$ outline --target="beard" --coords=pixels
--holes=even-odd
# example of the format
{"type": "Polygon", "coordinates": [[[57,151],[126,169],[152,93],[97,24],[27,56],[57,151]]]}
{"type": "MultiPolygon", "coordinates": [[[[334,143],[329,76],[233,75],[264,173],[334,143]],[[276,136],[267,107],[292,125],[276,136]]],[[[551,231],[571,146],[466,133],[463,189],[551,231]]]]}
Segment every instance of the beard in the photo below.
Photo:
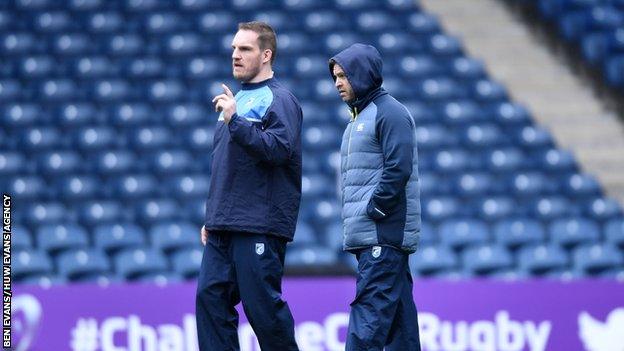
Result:
{"type": "Polygon", "coordinates": [[[234,67],[233,70],[233,76],[235,79],[244,83],[249,81],[256,77],[261,71],[261,65],[259,61],[254,64],[246,67],[239,67],[237,71],[234,67]]]}

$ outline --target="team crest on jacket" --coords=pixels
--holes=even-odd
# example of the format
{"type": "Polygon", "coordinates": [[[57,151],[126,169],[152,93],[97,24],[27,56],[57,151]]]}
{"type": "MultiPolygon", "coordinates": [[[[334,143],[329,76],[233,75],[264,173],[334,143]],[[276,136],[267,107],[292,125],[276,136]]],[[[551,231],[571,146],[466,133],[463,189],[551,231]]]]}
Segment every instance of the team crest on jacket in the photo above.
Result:
{"type": "Polygon", "coordinates": [[[359,132],[363,131],[364,129],[364,123],[359,123],[357,126],[356,131],[359,132]]]}
{"type": "Polygon", "coordinates": [[[381,246],[373,246],[372,249],[372,255],[374,258],[378,258],[380,256],[381,252],[381,246]]]}
{"type": "Polygon", "coordinates": [[[264,252],[265,248],[264,243],[256,243],[255,246],[255,251],[257,254],[258,255],[262,255],[264,252]]]}

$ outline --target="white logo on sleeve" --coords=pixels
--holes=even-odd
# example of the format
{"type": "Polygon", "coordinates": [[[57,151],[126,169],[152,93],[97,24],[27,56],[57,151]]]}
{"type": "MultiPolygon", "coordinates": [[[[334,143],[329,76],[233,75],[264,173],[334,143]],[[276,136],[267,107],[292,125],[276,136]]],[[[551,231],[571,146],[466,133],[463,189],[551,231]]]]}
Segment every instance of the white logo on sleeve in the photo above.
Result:
{"type": "Polygon", "coordinates": [[[381,246],[373,246],[372,249],[372,255],[374,258],[378,258],[380,256],[381,252],[381,246]]]}
{"type": "Polygon", "coordinates": [[[363,131],[364,129],[364,123],[359,123],[357,126],[356,131],[359,132],[363,131]]]}
{"type": "Polygon", "coordinates": [[[581,312],[578,318],[579,331],[579,335],[587,351],[624,351],[624,308],[618,308],[610,312],[605,323],[593,318],[588,312],[581,312]]]}
{"type": "Polygon", "coordinates": [[[265,249],[264,243],[256,243],[255,246],[255,251],[257,254],[258,255],[262,255],[264,253],[265,249]]]}

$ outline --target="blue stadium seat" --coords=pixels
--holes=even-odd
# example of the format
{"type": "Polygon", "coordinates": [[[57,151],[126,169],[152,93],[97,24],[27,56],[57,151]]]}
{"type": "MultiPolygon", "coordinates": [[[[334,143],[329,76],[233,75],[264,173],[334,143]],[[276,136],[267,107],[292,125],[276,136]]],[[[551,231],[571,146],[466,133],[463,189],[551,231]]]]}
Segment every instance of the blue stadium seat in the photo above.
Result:
{"type": "Polygon", "coordinates": [[[469,153],[461,149],[443,149],[436,154],[435,157],[434,169],[441,174],[447,174],[467,171],[474,168],[471,163],[474,160],[469,153]]]}
{"type": "Polygon", "coordinates": [[[97,225],[93,231],[94,244],[96,248],[102,249],[109,253],[114,253],[120,250],[143,247],[147,243],[144,231],[138,226],[132,223],[119,222],[121,223],[97,225]]]}
{"type": "Polygon", "coordinates": [[[179,30],[184,23],[184,19],[180,17],[177,13],[173,12],[158,12],[152,13],[146,16],[143,24],[145,32],[154,35],[158,35],[167,34],[179,30]]]}
{"type": "Polygon", "coordinates": [[[429,125],[425,124],[416,126],[416,132],[417,143],[419,150],[432,150],[437,151],[437,149],[456,146],[458,145],[458,137],[447,128],[438,124],[433,124],[429,125]]]}
{"type": "Polygon", "coordinates": [[[548,272],[568,267],[569,261],[567,253],[559,246],[552,244],[539,244],[537,245],[529,245],[521,248],[518,252],[517,259],[520,269],[524,270],[535,275],[541,275],[548,272]]]}
{"type": "Polygon", "coordinates": [[[194,33],[178,33],[180,34],[175,34],[166,39],[165,43],[166,51],[169,55],[177,57],[198,54],[209,52],[213,49],[209,44],[211,43],[194,33]]]}
{"type": "Polygon", "coordinates": [[[166,149],[164,150],[156,151],[148,157],[149,169],[159,175],[172,175],[191,171],[193,167],[193,159],[189,153],[182,149],[166,149]]]}
{"type": "Polygon", "coordinates": [[[213,0],[178,0],[177,5],[181,10],[193,12],[203,10],[217,8],[224,6],[222,2],[213,0]]]}
{"type": "Polygon", "coordinates": [[[136,218],[144,225],[152,225],[155,223],[165,222],[169,220],[174,220],[184,218],[184,214],[179,210],[179,206],[175,201],[167,199],[150,199],[140,202],[136,207],[136,218]]]}
{"type": "Polygon", "coordinates": [[[531,277],[530,276],[529,273],[515,269],[506,269],[508,270],[503,270],[495,272],[489,275],[488,274],[488,278],[504,281],[513,282],[520,281],[524,281],[531,277]]]}
{"type": "Polygon", "coordinates": [[[125,278],[132,280],[151,273],[160,273],[168,270],[169,265],[165,256],[160,251],[151,248],[147,249],[138,248],[136,249],[129,249],[121,251],[114,256],[114,260],[116,272],[125,278]]]}
{"type": "Polygon", "coordinates": [[[111,111],[113,123],[119,126],[142,125],[154,120],[155,111],[152,110],[148,104],[137,103],[131,104],[125,103],[115,106],[111,111]]]}
{"type": "Polygon", "coordinates": [[[76,11],[91,11],[99,9],[102,6],[103,0],[70,0],[69,3],[69,8],[76,11]]]}
{"type": "Polygon", "coordinates": [[[170,284],[181,283],[184,279],[184,277],[177,273],[168,271],[162,271],[164,272],[149,273],[138,276],[133,280],[139,283],[144,283],[161,287],[170,284]]]}
{"type": "Polygon", "coordinates": [[[293,24],[293,15],[284,12],[280,10],[270,10],[266,11],[260,11],[255,13],[252,20],[266,22],[277,32],[279,32],[295,28],[293,24]]]}
{"type": "Polygon", "coordinates": [[[206,117],[211,113],[205,109],[201,104],[189,103],[187,104],[175,104],[168,107],[165,115],[168,123],[175,128],[199,125],[206,123],[206,117]]]}
{"type": "Polygon", "coordinates": [[[486,73],[483,61],[467,57],[458,57],[453,60],[449,66],[450,72],[454,78],[460,79],[465,81],[479,79],[483,78],[486,74],[486,73]]]}
{"type": "Polygon", "coordinates": [[[422,205],[423,213],[423,220],[434,222],[452,218],[460,214],[463,206],[454,198],[450,197],[434,197],[423,201],[423,207],[422,205]]]}
{"type": "Polygon", "coordinates": [[[399,23],[397,21],[393,20],[392,16],[388,13],[380,11],[363,11],[355,14],[354,22],[357,25],[358,31],[365,33],[377,33],[385,30],[389,30],[397,28],[399,23]]]}
{"type": "Polygon", "coordinates": [[[145,44],[142,38],[137,34],[132,34],[118,34],[111,37],[108,43],[106,52],[115,57],[119,56],[120,57],[128,56],[137,55],[145,51],[145,47],[144,49],[145,44]]]}
{"type": "Polygon", "coordinates": [[[127,173],[137,169],[138,157],[133,153],[126,150],[110,150],[106,151],[103,151],[95,156],[94,166],[96,171],[103,175],[120,174],[127,173]]]}
{"type": "Polygon", "coordinates": [[[546,221],[552,220],[570,215],[575,212],[572,205],[568,199],[562,196],[554,195],[552,196],[545,196],[537,198],[531,205],[531,213],[538,219],[546,221]]]}
{"type": "Polygon", "coordinates": [[[530,125],[532,126],[526,126],[519,130],[517,138],[518,143],[524,148],[528,150],[551,149],[554,145],[553,138],[551,134],[548,130],[543,127],[530,125]]]}
{"type": "Polygon", "coordinates": [[[34,36],[30,33],[10,32],[5,32],[0,39],[1,46],[0,47],[5,55],[16,55],[33,53],[35,49],[36,44],[36,40],[34,36]]]}
{"type": "Polygon", "coordinates": [[[197,247],[200,243],[199,227],[194,225],[189,222],[161,222],[163,223],[152,226],[149,232],[150,240],[153,247],[167,253],[186,248],[197,247]]]}
{"type": "Polygon", "coordinates": [[[49,197],[49,189],[47,184],[44,179],[38,176],[27,176],[16,176],[9,179],[6,184],[3,184],[6,188],[7,193],[15,197],[19,202],[35,200],[40,201],[45,198],[49,197]]]}
{"type": "MultiPolygon", "coordinates": [[[[21,62],[19,72],[25,77],[29,78],[29,79],[44,78],[54,73],[54,72],[58,67],[56,60],[50,56],[30,56],[24,58],[21,62]]],[[[14,81],[8,80],[0,83],[2,86],[2,93],[0,93],[0,100],[8,100],[7,98],[12,96],[13,98],[17,97],[19,92],[14,90],[14,89],[20,85],[14,81]]]]}
{"type": "Polygon", "coordinates": [[[51,151],[43,154],[38,157],[38,170],[44,175],[59,175],[79,172],[83,167],[84,162],[82,158],[78,153],[71,151],[51,151]]]}
{"type": "Polygon", "coordinates": [[[474,83],[472,90],[472,95],[477,101],[484,102],[494,102],[503,101],[507,99],[507,94],[506,90],[503,85],[499,83],[489,79],[481,79],[474,83]]]}
{"type": "MultiPolygon", "coordinates": [[[[354,43],[362,41],[361,36],[356,33],[345,31],[340,31],[342,32],[333,33],[326,35],[323,41],[325,51],[333,55],[345,49],[354,43]]],[[[278,41],[279,43],[279,36],[278,41]]]]}
{"type": "Polygon", "coordinates": [[[195,57],[190,59],[186,65],[185,68],[186,77],[190,79],[214,79],[215,77],[227,74],[227,72],[224,66],[223,62],[215,57],[195,57]]]}
{"type": "Polygon", "coordinates": [[[128,200],[133,200],[144,199],[151,196],[157,195],[161,187],[158,180],[152,174],[125,174],[119,177],[111,178],[111,179],[106,189],[111,189],[112,195],[121,199],[128,200]]]}
{"type": "Polygon", "coordinates": [[[594,222],[585,218],[579,217],[570,217],[572,218],[559,219],[552,222],[549,226],[549,235],[552,241],[563,247],[571,247],[585,243],[592,243],[600,241],[600,230],[597,224],[594,222]]]}
{"type": "Polygon", "coordinates": [[[88,30],[92,33],[114,33],[120,31],[123,27],[124,23],[124,19],[120,13],[110,12],[99,12],[93,14],[89,16],[87,22],[87,26],[88,30]]]}
{"type": "Polygon", "coordinates": [[[585,209],[585,213],[592,218],[599,221],[604,221],[623,216],[622,215],[622,209],[619,203],[615,199],[611,198],[604,198],[600,197],[602,198],[597,198],[589,202],[585,209]]]}
{"type": "Polygon", "coordinates": [[[409,15],[408,22],[408,28],[411,32],[415,34],[422,35],[434,34],[440,31],[441,26],[436,16],[427,13],[421,12],[417,12],[409,15]]]}
{"type": "Polygon", "coordinates": [[[186,279],[196,279],[200,271],[201,264],[203,255],[203,249],[199,247],[183,249],[173,254],[171,258],[173,270],[186,279]]]}
{"type": "Polygon", "coordinates": [[[495,121],[504,126],[521,126],[527,124],[531,122],[531,116],[529,112],[526,107],[520,104],[509,102],[502,102],[490,104],[490,110],[495,121]]]}
{"type": "Polygon", "coordinates": [[[290,267],[311,267],[330,266],[336,264],[338,261],[338,256],[337,252],[324,246],[314,245],[303,247],[292,247],[287,250],[285,257],[285,266],[290,267]]]}
{"type": "Polygon", "coordinates": [[[575,163],[574,157],[570,151],[562,150],[553,148],[538,153],[537,155],[539,164],[544,170],[555,173],[559,173],[575,171],[577,170],[576,161],[575,163]]]}
{"type": "Polygon", "coordinates": [[[185,200],[183,211],[188,215],[188,219],[194,223],[203,223],[205,218],[205,209],[206,199],[202,198],[197,199],[185,200]]]}
{"type": "Polygon", "coordinates": [[[131,77],[143,79],[152,78],[157,78],[162,76],[163,72],[166,72],[165,65],[161,58],[149,56],[145,57],[133,58],[126,62],[121,68],[125,74],[131,77]]]}
{"type": "MultiPolygon", "coordinates": [[[[468,173],[459,174],[453,183],[454,193],[464,198],[469,198],[480,197],[498,192],[496,190],[498,182],[496,180],[491,174],[483,172],[472,172],[468,173]]],[[[422,183],[422,176],[421,178],[421,185],[422,183]]]]}
{"type": "Polygon", "coordinates": [[[302,176],[302,194],[304,197],[315,198],[324,198],[331,195],[335,193],[336,186],[334,181],[327,176],[323,174],[308,173],[302,176]]]}
{"type": "Polygon", "coordinates": [[[84,279],[86,277],[99,274],[106,273],[110,270],[111,266],[107,256],[103,252],[96,249],[80,249],[70,251],[60,254],[56,260],[59,274],[64,277],[70,280],[84,279]]]}
{"type": "Polygon", "coordinates": [[[463,142],[467,147],[477,149],[484,149],[496,147],[506,143],[506,138],[501,130],[496,126],[492,124],[474,124],[469,126],[463,131],[462,136],[463,142]]]}
{"type": "MultiPolygon", "coordinates": [[[[298,221],[295,232],[293,240],[289,245],[306,247],[311,245],[315,245],[319,244],[319,239],[316,234],[316,233],[311,225],[303,221],[298,221]]],[[[322,235],[326,238],[330,237],[329,236],[329,231],[324,231],[322,235]]],[[[330,244],[326,246],[331,247],[330,244]]]]}
{"type": "Polygon", "coordinates": [[[118,142],[119,138],[117,131],[114,128],[101,126],[91,127],[82,128],[73,134],[73,143],[79,150],[90,151],[106,149],[115,147],[118,142]]]}
{"type": "Polygon", "coordinates": [[[438,232],[432,224],[428,222],[421,222],[420,233],[419,232],[420,238],[419,245],[425,246],[438,243],[440,241],[438,232]]]}
{"type": "Polygon", "coordinates": [[[236,19],[233,13],[228,11],[212,11],[202,14],[198,19],[198,26],[199,30],[206,33],[217,34],[222,34],[231,31],[236,25],[236,19]]]}
{"type": "Polygon", "coordinates": [[[182,96],[186,89],[184,85],[181,81],[175,80],[161,80],[153,83],[149,85],[148,90],[148,94],[147,98],[153,102],[171,102],[179,100],[182,96]]]}
{"type": "Polygon", "coordinates": [[[54,255],[60,252],[72,249],[79,249],[89,247],[89,242],[88,235],[85,229],[76,224],[70,223],[62,223],[64,224],[48,225],[41,226],[36,233],[38,248],[45,250],[49,253],[54,255]]]}
{"type": "Polygon", "coordinates": [[[429,37],[428,44],[429,51],[434,55],[437,56],[449,57],[462,55],[462,45],[460,40],[453,36],[439,33],[433,35],[429,37]]]}
{"type": "Polygon", "coordinates": [[[433,77],[440,74],[443,70],[438,61],[434,60],[432,56],[421,54],[415,54],[413,55],[407,55],[398,57],[396,63],[394,63],[396,72],[397,73],[406,78],[413,78],[424,79],[433,77]]]}
{"type": "Polygon", "coordinates": [[[604,235],[606,242],[621,247],[619,248],[624,248],[624,219],[620,218],[616,218],[608,221],[604,227],[604,235]]]}
{"type": "Polygon", "coordinates": [[[47,274],[36,274],[27,276],[19,280],[19,284],[38,286],[42,288],[47,289],[53,286],[58,286],[63,285],[67,283],[66,279],[55,275],[47,274]]]}
{"type": "Polygon", "coordinates": [[[101,180],[99,177],[91,175],[69,175],[71,176],[61,178],[54,181],[56,191],[65,201],[78,201],[95,198],[101,195],[102,191],[101,180]]]}
{"type": "MultiPolygon", "coordinates": [[[[200,152],[202,157],[211,157],[205,152],[212,150],[214,135],[214,129],[210,127],[192,127],[182,132],[182,140],[189,149],[200,152]]],[[[206,162],[201,161],[200,168],[205,171],[210,172],[210,162],[206,161],[206,162]]]]}
{"type": "Polygon", "coordinates": [[[78,33],[67,33],[61,35],[55,40],[54,45],[54,50],[57,55],[67,56],[80,55],[88,54],[92,52],[93,45],[91,39],[86,34],[78,33]]]}
{"type": "Polygon", "coordinates": [[[611,85],[617,87],[624,87],[624,78],[622,78],[624,74],[624,55],[614,55],[606,60],[604,67],[604,74],[606,82],[611,85]]]}
{"type": "Polygon", "coordinates": [[[501,220],[494,225],[494,234],[497,243],[504,245],[512,249],[522,246],[526,246],[534,244],[538,244],[544,242],[546,237],[543,225],[538,221],[530,218],[518,217],[511,217],[506,219],[501,220]]]}
{"type": "Polygon", "coordinates": [[[60,131],[53,127],[35,127],[33,128],[26,128],[20,133],[18,143],[21,149],[31,151],[45,151],[56,148],[61,147],[64,140],[63,139],[60,131]]]}
{"type": "Polygon", "coordinates": [[[19,225],[13,225],[11,229],[11,250],[15,251],[32,249],[34,248],[32,236],[29,230],[25,226],[19,225]]]}
{"type": "Polygon", "coordinates": [[[91,201],[81,204],[77,209],[80,220],[82,224],[91,227],[102,224],[119,222],[127,217],[127,210],[122,205],[117,202],[109,200],[105,200],[101,201],[91,201]]]}
{"type": "Polygon", "coordinates": [[[328,10],[324,10],[322,11],[312,11],[307,14],[304,22],[306,31],[314,33],[317,32],[323,32],[323,33],[340,31],[341,30],[345,30],[347,23],[341,18],[340,14],[334,11],[328,10]]]}
{"type": "Polygon", "coordinates": [[[595,243],[581,246],[575,249],[573,254],[575,267],[581,271],[590,274],[594,274],[598,272],[620,267],[624,264],[624,258],[621,251],[616,247],[611,245],[595,243]]]}
{"type": "Polygon", "coordinates": [[[163,126],[155,126],[153,127],[140,127],[136,129],[130,130],[129,134],[127,138],[131,147],[140,152],[163,149],[172,146],[173,142],[172,134],[169,129],[163,126]]]}
{"type": "Polygon", "coordinates": [[[445,246],[437,246],[433,245],[423,246],[418,251],[418,253],[409,256],[409,265],[411,270],[414,274],[425,275],[431,275],[438,272],[446,270],[455,269],[458,265],[458,259],[456,255],[452,250],[445,246]]]}
{"type": "Polygon", "coordinates": [[[386,32],[381,32],[375,39],[375,47],[379,49],[383,55],[387,55],[387,56],[400,54],[411,53],[420,51],[418,46],[414,44],[414,38],[410,35],[401,31],[390,31],[386,32]]]}
{"type": "Polygon", "coordinates": [[[92,89],[92,98],[96,101],[102,103],[107,103],[126,100],[130,98],[132,89],[130,83],[127,81],[119,79],[107,79],[103,80],[97,80],[93,82],[92,89]]]}
{"type": "Polygon", "coordinates": [[[486,162],[486,167],[491,171],[495,173],[506,173],[517,172],[528,166],[528,160],[525,154],[520,149],[513,147],[505,147],[501,148],[497,148],[487,153],[486,162]]]}
{"type": "Polygon", "coordinates": [[[338,251],[342,251],[343,247],[344,238],[342,221],[339,220],[329,224],[321,232],[321,243],[333,250],[338,251]]]}
{"type": "Polygon", "coordinates": [[[58,202],[38,202],[27,207],[25,212],[24,219],[27,223],[33,226],[49,225],[58,223],[67,220],[70,215],[65,206],[58,202]]]}
{"type": "Polygon", "coordinates": [[[12,103],[5,105],[0,118],[2,119],[3,125],[9,128],[20,128],[37,124],[41,122],[45,116],[39,105],[28,103],[12,103]]]}
{"type": "Polygon", "coordinates": [[[514,263],[513,256],[505,247],[485,244],[483,245],[466,248],[462,254],[462,261],[465,268],[467,270],[478,275],[487,274],[491,274],[495,272],[511,268],[514,263]]]}
{"type": "Polygon", "coordinates": [[[596,178],[591,175],[583,173],[574,173],[564,178],[561,188],[570,198],[577,199],[600,196],[602,191],[596,178]]]}
{"type": "Polygon", "coordinates": [[[13,174],[19,174],[23,173],[27,166],[27,161],[23,154],[17,152],[9,151],[0,151],[0,176],[4,177],[13,174]]]}
{"type": "Polygon", "coordinates": [[[512,193],[518,198],[527,198],[554,193],[557,189],[556,184],[546,175],[540,172],[533,171],[531,172],[521,172],[511,176],[509,187],[512,193]]]}
{"type": "Polygon", "coordinates": [[[373,9],[379,6],[379,2],[372,0],[336,0],[332,2],[334,2],[337,9],[347,11],[359,11],[369,9],[373,9]]]}
{"type": "Polygon", "coordinates": [[[73,72],[76,77],[80,79],[90,79],[105,78],[108,76],[115,74],[115,67],[113,63],[109,58],[102,56],[89,56],[80,58],[76,61],[73,68],[73,72]]]}
{"type": "Polygon", "coordinates": [[[177,176],[167,180],[166,185],[167,193],[172,195],[185,201],[192,198],[206,198],[209,190],[209,176],[205,174],[189,174],[185,175],[177,176]]]}
{"type": "Polygon", "coordinates": [[[306,126],[303,132],[303,146],[308,150],[312,151],[316,150],[317,151],[334,149],[338,149],[342,134],[342,131],[335,127],[326,125],[306,126]]]}
{"type": "Polygon", "coordinates": [[[451,193],[451,185],[447,177],[443,175],[432,172],[421,172],[419,175],[419,183],[421,195],[423,197],[427,197],[443,195],[447,195],[451,193]]]}
{"type": "Polygon", "coordinates": [[[327,58],[322,56],[314,55],[308,55],[304,56],[300,56],[294,63],[294,71],[297,76],[305,78],[308,77],[317,77],[327,73],[327,58]]]}
{"type": "Polygon", "coordinates": [[[72,20],[67,12],[55,11],[45,11],[35,15],[34,22],[34,27],[37,31],[48,34],[49,33],[56,33],[65,31],[70,29],[72,25],[72,20]]]}
{"type": "Polygon", "coordinates": [[[329,223],[339,221],[341,218],[341,213],[342,207],[340,203],[331,199],[314,202],[313,207],[313,221],[319,225],[325,226],[329,223]]]}
{"type": "Polygon", "coordinates": [[[489,221],[495,221],[514,215],[520,215],[517,204],[514,198],[505,196],[496,196],[488,197],[490,196],[477,200],[476,204],[479,217],[484,220],[489,221]]]}
{"type": "Polygon", "coordinates": [[[429,78],[423,81],[416,81],[414,86],[419,97],[425,101],[444,101],[461,98],[465,95],[463,88],[456,82],[448,77],[443,76],[438,78],[429,78]]]}
{"type": "Polygon", "coordinates": [[[449,125],[463,125],[476,122],[483,116],[483,114],[478,104],[470,100],[451,101],[445,105],[442,114],[445,123],[449,125]]]}
{"type": "Polygon", "coordinates": [[[491,236],[489,227],[485,222],[473,219],[464,219],[456,218],[443,221],[438,228],[439,235],[441,243],[454,249],[460,249],[464,247],[469,246],[487,243],[490,239],[491,236]]]}
{"type": "Polygon", "coordinates": [[[53,271],[53,266],[49,257],[45,252],[38,250],[16,250],[12,253],[11,268],[11,274],[17,282],[29,276],[45,274],[47,275],[53,271]]]}
{"type": "Polygon", "coordinates": [[[94,123],[96,119],[98,111],[94,105],[89,103],[68,103],[61,106],[56,114],[56,122],[62,126],[71,127],[83,126],[94,123]]]}

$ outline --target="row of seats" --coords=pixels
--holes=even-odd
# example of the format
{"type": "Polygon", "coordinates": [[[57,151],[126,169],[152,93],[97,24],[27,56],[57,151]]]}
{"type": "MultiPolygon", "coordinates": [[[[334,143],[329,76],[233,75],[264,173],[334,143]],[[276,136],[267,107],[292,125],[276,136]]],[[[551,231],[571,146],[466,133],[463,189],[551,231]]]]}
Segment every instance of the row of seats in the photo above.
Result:
{"type": "MultiPolygon", "coordinates": [[[[421,245],[441,244],[455,250],[477,245],[486,245],[491,242],[514,250],[518,247],[549,242],[556,244],[565,249],[570,249],[583,244],[590,244],[601,241],[624,249],[624,218],[609,219],[604,225],[585,217],[574,217],[552,220],[547,226],[532,218],[510,216],[491,224],[481,220],[462,218],[452,218],[444,220],[437,225],[429,222],[423,222],[421,234],[421,245]]],[[[86,249],[92,246],[111,254],[124,249],[136,248],[149,245],[166,253],[198,244],[198,228],[190,221],[170,221],[163,217],[147,224],[150,229],[146,231],[133,222],[111,221],[107,224],[97,224],[90,228],[73,223],[45,224],[40,226],[33,232],[23,226],[14,226],[12,233],[12,246],[13,250],[36,249],[55,255],[71,249],[86,249]]],[[[342,248],[343,230],[340,218],[334,215],[335,211],[329,203],[324,209],[321,205],[316,211],[323,222],[302,218],[298,224],[295,239],[292,245],[297,247],[324,246],[337,252],[342,248]],[[324,223],[319,231],[314,229],[324,223]]]]}
{"type": "Polygon", "coordinates": [[[624,3],[620,0],[595,0],[591,1],[579,0],[559,0],[555,1],[543,0],[531,0],[538,9],[544,20],[555,25],[560,35],[564,40],[578,48],[584,58],[589,65],[597,68],[602,72],[605,82],[609,85],[619,89],[624,89],[624,3]]]}
{"type": "MultiPolygon", "coordinates": [[[[410,267],[414,275],[425,276],[434,276],[447,275],[454,270],[462,272],[462,276],[498,276],[513,269],[517,274],[529,276],[554,274],[571,269],[578,276],[602,274],[609,276],[621,275],[624,260],[621,250],[614,245],[591,243],[577,246],[570,254],[557,244],[543,244],[527,245],[521,248],[515,253],[503,246],[487,244],[470,246],[459,253],[444,245],[429,245],[421,247],[419,255],[410,256],[410,267]]],[[[202,259],[203,249],[189,246],[177,250],[168,255],[155,248],[145,248],[123,249],[114,254],[111,259],[100,249],[79,249],[69,250],[60,254],[53,260],[44,251],[30,250],[16,250],[12,270],[15,278],[25,281],[31,281],[58,272],[58,276],[70,281],[92,281],[101,276],[117,276],[127,280],[139,280],[152,277],[159,274],[166,275],[172,272],[187,279],[196,279],[202,259]]],[[[291,269],[298,266],[332,266],[342,261],[353,266],[353,258],[324,247],[291,247],[286,253],[286,264],[291,269]]]]}

